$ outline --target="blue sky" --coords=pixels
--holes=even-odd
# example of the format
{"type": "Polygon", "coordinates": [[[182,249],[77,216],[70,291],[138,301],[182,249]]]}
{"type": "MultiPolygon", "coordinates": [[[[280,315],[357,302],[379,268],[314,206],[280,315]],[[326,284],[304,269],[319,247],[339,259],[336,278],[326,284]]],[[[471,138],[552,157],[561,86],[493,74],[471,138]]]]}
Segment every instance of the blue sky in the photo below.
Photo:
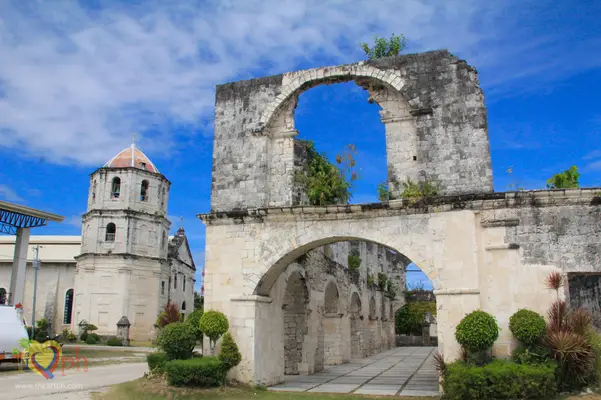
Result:
{"type": "MultiPolygon", "coordinates": [[[[0,7],[0,198],[66,215],[66,222],[38,230],[36,234],[80,234],[80,215],[85,211],[89,174],[131,142],[131,132],[138,132],[140,147],[173,183],[168,211],[175,230],[182,215],[198,267],[204,263],[204,227],[194,216],[210,209],[212,118],[215,84],[306,68],[352,62],[364,59],[357,43],[371,40],[374,34],[404,33],[409,42],[405,53],[446,48],[477,68],[487,104],[495,189],[503,192],[512,182],[528,189],[544,188],[546,178],[575,164],[582,170],[581,186],[601,186],[601,45],[601,4],[597,1],[417,1],[298,1],[272,0],[235,2],[227,1],[105,1],[55,2],[1,1],[0,7]]],[[[332,156],[350,142],[356,144],[361,178],[355,189],[353,202],[375,201],[377,184],[385,178],[384,131],[375,105],[367,104],[367,94],[351,83],[315,88],[301,95],[295,118],[302,139],[314,139],[319,149],[332,156]]],[[[412,280],[423,279],[412,273],[412,280]]]]}

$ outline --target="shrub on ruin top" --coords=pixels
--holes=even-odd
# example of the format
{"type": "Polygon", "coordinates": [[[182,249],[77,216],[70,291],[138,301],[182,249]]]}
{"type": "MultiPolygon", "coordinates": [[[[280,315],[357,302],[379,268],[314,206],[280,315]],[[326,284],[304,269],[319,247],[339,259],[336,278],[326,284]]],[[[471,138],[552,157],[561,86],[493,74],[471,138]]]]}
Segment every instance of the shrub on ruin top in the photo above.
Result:
{"type": "Polygon", "coordinates": [[[525,309],[520,309],[509,318],[509,327],[511,332],[518,341],[526,345],[532,345],[540,342],[544,335],[546,330],[546,323],[543,316],[531,310],[525,309]]]}
{"type": "Polygon", "coordinates": [[[477,310],[465,316],[461,321],[456,328],[455,336],[459,344],[466,349],[472,352],[480,352],[490,349],[499,336],[499,329],[496,321],[494,317],[488,313],[480,310],[477,310]]]}
{"type": "Polygon", "coordinates": [[[187,359],[192,357],[193,350],[196,343],[196,339],[195,332],[189,324],[179,322],[175,322],[167,325],[162,329],[157,339],[157,346],[166,354],[169,359],[187,359]]]}

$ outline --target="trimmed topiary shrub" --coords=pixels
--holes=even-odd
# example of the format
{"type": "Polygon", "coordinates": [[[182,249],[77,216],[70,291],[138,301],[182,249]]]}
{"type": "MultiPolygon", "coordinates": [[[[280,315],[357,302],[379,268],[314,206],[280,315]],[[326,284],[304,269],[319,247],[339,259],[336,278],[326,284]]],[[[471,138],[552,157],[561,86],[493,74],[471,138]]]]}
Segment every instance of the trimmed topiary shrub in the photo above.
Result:
{"type": "Polygon", "coordinates": [[[167,375],[167,379],[169,384],[177,386],[186,386],[215,387],[220,386],[225,380],[228,370],[218,358],[214,357],[204,357],[200,358],[194,358],[186,360],[178,360],[168,361],[164,366],[164,370],[167,375]]]}
{"type": "Polygon", "coordinates": [[[459,344],[470,352],[481,352],[490,349],[499,336],[499,329],[494,317],[488,313],[480,310],[477,310],[465,316],[461,321],[456,328],[455,336],[459,344]]]}
{"type": "Polygon", "coordinates": [[[186,323],[190,325],[194,331],[198,342],[199,340],[202,344],[203,337],[203,333],[200,328],[200,318],[201,318],[203,314],[203,310],[201,309],[195,309],[193,312],[188,315],[186,319],[186,323]]]}
{"type": "Polygon", "coordinates": [[[88,335],[85,341],[87,345],[94,345],[98,343],[98,342],[94,336],[90,335],[88,335]]]}
{"type": "Polygon", "coordinates": [[[555,371],[556,367],[555,363],[548,363],[537,365],[518,364],[503,360],[496,360],[484,366],[474,366],[459,362],[447,364],[442,384],[445,397],[451,400],[490,399],[550,399],[555,398],[556,392],[555,371]]]}
{"type": "Polygon", "coordinates": [[[157,345],[167,356],[169,360],[182,359],[189,359],[192,355],[196,341],[196,337],[193,330],[188,323],[174,322],[165,326],[159,334],[157,341],[157,345]]]}
{"type": "Polygon", "coordinates": [[[112,337],[108,339],[106,344],[109,346],[122,346],[122,340],[115,337],[112,337]]]}
{"type": "Polygon", "coordinates": [[[236,344],[231,334],[228,332],[224,334],[223,339],[221,345],[221,349],[218,357],[220,361],[221,360],[228,370],[236,366],[240,363],[242,357],[236,344]]]}
{"type": "Polygon", "coordinates": [[[219,337],[225,333],[229,328],[229,324],[226,316],[222,313],[214,310],[210,310],[202,315],[199,322],[199,326],[202,333],[209,337],[211,344],[211,354],[214,355],[214,346],[219,337]]]}
{"type": "Polygon", "coordinates": [[[147,361],[150,372],[155,373],[160,373],[164,372],[164,365],[169,361],[167,355],[161,352],[151,353],[147,355],[147,361]]]}
{"type": "Polygon", "coordinates": [[[544,318],[536,312],[526,309],[520,309],[509,318],[509,327],[511,332],[518,341],[528,346],[539,343],[542,339],[546,331],[546,323],[544,318]]]}

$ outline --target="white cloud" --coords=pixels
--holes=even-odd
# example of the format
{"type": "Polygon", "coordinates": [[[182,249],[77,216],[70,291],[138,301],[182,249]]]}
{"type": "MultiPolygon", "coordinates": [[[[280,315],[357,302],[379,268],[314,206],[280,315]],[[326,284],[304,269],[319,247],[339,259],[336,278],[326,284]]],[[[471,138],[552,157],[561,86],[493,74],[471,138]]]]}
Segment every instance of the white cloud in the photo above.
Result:
{"type": "Polygon", "coordinates": [[[22,202],[24,199],[15,192],[12,188],[5,184],[0,184],[0,198],[10,202],[22,202]]]}
{"type": "MultiPolygon", "coordinates": [[[[22,149],[29,154],[44,154],[52,162],[97,165],[105,161],[130,142],[130,132],[141,132],[141,145],[147,153],[169,154],[178,145],[174,127],[186,127],[178,135],[196,134],[200,129],[209,136],[214,102],[214,85],[232,80],[292,70],[301,62],[351,62],[361,58],[358,42],[369,41],[374,34],[404,33],[410,39],[411,51],[447,47],[480,68],[491,69],[502,65],[501,73],[487,76],[491,83],[499,85],[507,79],[518,79],[551,70],[565,75],[566,57],[554,57],[551,64],[547,56],[550,50],[559,51],[549,37],[517,41],[520,26],[506,25],[505,2],[486,2],[471,0],[437,2],[410,0],[350,1],[317,1],[249,0],[242,2],[215,0],[200,4],[194,1],[158,1],[148,0],[135,5],[101,2],[102,8],[83,9],[74,2],[1,2],[0,7],[0,54],[8,55],[0,64],[0,141],[5,147],[22,149]],[[507,38],[506,44],[494,45],[499,38],[507,38]],[[544,62],[536,55],[545,54],[544,62]]],[[[580,60],[587,44],[572,49],[571,58],[580,60]]],[[[587,50],[588,60],[582,68],[593,65],[599,60],[587,50]]]]}

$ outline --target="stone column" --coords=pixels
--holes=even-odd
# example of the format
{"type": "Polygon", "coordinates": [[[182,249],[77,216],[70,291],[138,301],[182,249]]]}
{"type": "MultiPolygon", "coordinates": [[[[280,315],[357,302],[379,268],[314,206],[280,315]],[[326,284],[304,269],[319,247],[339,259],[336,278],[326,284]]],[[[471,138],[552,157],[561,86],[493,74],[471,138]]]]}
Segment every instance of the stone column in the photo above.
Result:
{"type": "Polygon", "coordinates": [[[14,306],[19,303],[23,303],[26,270],[28,246],[29,246],[30,232],[30,228],[18,228],[16,237],[13,261],[11,276],[10,287],[7,304],[14,306]]]}
{"type": "Polygon", "coordinates": [[[117,338],[120,339],[123,346],[130,346],[129,332],[131,324],[126,316],[122,316],[120,320],[117,323],[117,338]]]}

